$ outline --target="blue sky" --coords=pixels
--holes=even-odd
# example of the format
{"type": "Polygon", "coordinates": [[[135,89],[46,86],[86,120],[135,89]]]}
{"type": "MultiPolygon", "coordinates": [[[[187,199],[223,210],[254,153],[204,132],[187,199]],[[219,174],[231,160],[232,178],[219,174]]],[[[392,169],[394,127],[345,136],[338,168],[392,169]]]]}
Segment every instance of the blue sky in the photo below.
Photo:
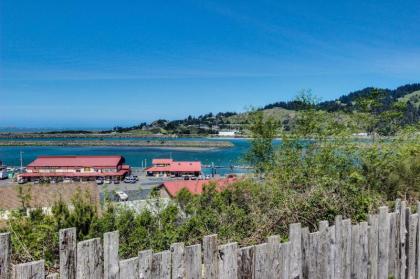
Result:
{"type": "Polygon", "coordinates": [[[229,111],[241,111],[250,106],[259,106],[275,101],[292,99],[300,89],[310,89],[323,100],[335,98],[350,91],[372,86],[393,88],[407,83],[420,81],[420,16],[420,0],[395,1],[378,0],[330,1],[296,0],[292,1],[264,0],[257,1],[233,0],[198,1],[192,0],[164,1],[112,1],[0,0],[0,126],[37,127],[111,127],[115,125],[129,125],[158,118],[174,119],[208,112],[229,111]]]}

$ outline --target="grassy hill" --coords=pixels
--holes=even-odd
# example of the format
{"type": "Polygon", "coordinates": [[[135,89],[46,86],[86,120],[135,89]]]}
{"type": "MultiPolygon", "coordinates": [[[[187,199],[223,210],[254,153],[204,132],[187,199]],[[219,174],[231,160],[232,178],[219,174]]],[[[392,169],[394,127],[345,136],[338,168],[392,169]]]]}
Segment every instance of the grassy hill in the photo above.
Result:
{"type": "Polygon", "coordinates": [[[415,106],[418,108],[420,107],[420,90],[413,92],[402,97],[397,100],[404,102],[406,102],[404,103],[410,102],[415,106]]]}

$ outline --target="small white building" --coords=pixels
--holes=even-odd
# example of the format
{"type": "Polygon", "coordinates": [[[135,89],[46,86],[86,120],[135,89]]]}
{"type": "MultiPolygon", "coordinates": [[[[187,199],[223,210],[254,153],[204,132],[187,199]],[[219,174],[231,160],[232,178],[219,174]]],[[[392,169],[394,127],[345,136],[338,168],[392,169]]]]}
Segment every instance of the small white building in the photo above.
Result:
{"type": "Polygon", "coordinates": [[[223,130],[218,132],[218,136],[225,137],[234,137],[237,133],[239,131],[233,130],[223,130]]]}

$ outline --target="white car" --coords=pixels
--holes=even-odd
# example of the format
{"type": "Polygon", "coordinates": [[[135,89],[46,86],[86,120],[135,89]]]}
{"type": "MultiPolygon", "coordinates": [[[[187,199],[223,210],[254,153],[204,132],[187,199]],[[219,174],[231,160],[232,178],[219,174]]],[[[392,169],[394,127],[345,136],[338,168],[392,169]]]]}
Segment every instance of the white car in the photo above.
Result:
{"type": "Polygon", "coordinates": [[[117,191],[115,192],[118,197],[119,201],[128,201],[128,196],[125,192],[121,191],[117,191]]]}

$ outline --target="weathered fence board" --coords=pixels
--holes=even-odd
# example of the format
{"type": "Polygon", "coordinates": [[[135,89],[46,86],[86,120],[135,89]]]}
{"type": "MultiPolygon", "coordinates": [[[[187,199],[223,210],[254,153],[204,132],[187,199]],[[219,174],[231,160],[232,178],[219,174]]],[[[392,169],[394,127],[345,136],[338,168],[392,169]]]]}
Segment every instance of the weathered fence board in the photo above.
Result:
{"type": "Polygon", "coordinates": [[[170,279],[171,277],[171,255],[170,251],[164,251],[159,253],[153,254],[152,261],[152,279],[170,279]]]}
{"type": "Polygon", "coordinates": [[[255,248],[256,257],[255,258],[255,278],[258,279],[268,278],[269,276],[270,263],[269,258],[269,245],[266,243],[258,245],[255,248]]]}
{"type": "Polygon", "coordinates": [[[16,265],[14,267],[14,279],[44,279],[45,277],[45,270],[44,261],[42,260],[40,261],[39,261],[27,263],[16,265]]]}
{"type": "MultiPolygon", "coordinates": [[[[378,215],[369,215],[368,222],[352,223],[350,219],[343,220],[341,216],[336,217],[334,225],[330,226],[327,221],[319,222],[318,231],[310,233],[308,228],[301,228],[301,224],[292,224],[289,228],[289,242],[281,243],[278,235],[268,237],[265,243],[243,248],[239,248],[237,243],[230,243],[219,246],[217,235],[204,236],[202,244],[185,247],[183,243],[171,244],[171,250],[153,254],[151,250],[139,252],[138,257],[119,261],[119,232],[104,233],[103,242],[98,238],[77,243],[75,228],[59,230],[60,278],[73,279],[98,278],[130,279],[134,278],[149,279],[166,278],[179,279],[183,278],[192,279],[208,278],[213,279],[256,279],[260,278],[299,279],[386,279],[390,278],[401,279],[420,279],[420,202],[416,213],[412,214],[405,202],[397,201],[394,212],[389,212],[388,207],[380,207],[378,215]]],[[[45,278],[44,261],[33,262],[16,265],[9,272],[10,254],[10,234],[3,232],[0,236],[0,279],[13,279],[45,278]]],[[[58,274],[51,274],[46,277],[52,279],[58,278],[58,274]]]]}
{"type": "Polygon", "coordinates": [[[77,264],[76,279],[103,279],[103,251],[100,238],[97,238],[77,243],[77,264]]]}
{"type": "Polygon", "coordinates": [[[203,240],[203,249],[204,253],[203,257],[204,271],[204,278],[207,279],[217,279],[219,274],[218,269],[218,244],[217,235],[212,235],[208,236],[205,236],[203,240]]]}
{"type": "Polygon", "coordinates": [[[139,257],[129,259],[125,260],[121,260],[119,263],[119,278],[124,279],[138,279],[139,277],[139,257]]]}
{"type": "Polygon", "coordinates": [[[198,245],[188,246],[185,249],[185,265],[186,271],[185,278],[190,279],[201,279],[202,275],[202,257],[201,246],[199,243],[198,245]]]}
{"type": "Polygon", "coordinates": [[[11,253],[11,246],[10,233],[0,233],[0,279],[8,279],[10,275],[10,267],[11,261],[10,263],[11,253]]]}
{"type": "Polygon", "coordinates": [[[151,279],[152,277],[152,264],[153,254],[152,250],[145,250],[147,251],[143,251],[139,252],[139,257],[138,255],[139,261],[139,278],[142,279],[151,279]]]}
{"type": "Polygon", "coordinates": [[[295,224],[291,224],[289,227],[289,240],[291,244],[290,259],[290,269],[289,267],[290,277],[293,279],[297,279],[302,278],[302,247],[301,243],[302,239],[301,232],[301,226],[300,222],[295,224]]]}
{"type": "Polygon", "coordinates": [[[370,215],[369,218],[368,223],[369,221],[368,238],[369,261],[368,266],[368,278],[371,279],[377,279],[378,273],[378,230],[379,232],[378,225],[378,215],[370,215]]]}
{"type": "Polygon", "coordinates": [[[379,210],[379,217],[378,224],[379,222],[378,242],[379,246],[378,261],[378,279],[388,279],[389,261],[389,231],[390,221],[388,211],[388,207],[380,207],[379,210]]]}
{"type": "Polygon", "coordinates": [[[255,246],[249,246],[251,247],[246,247],[239,249],[238,254],[238,279],[251,279],[255,278],[255,246]]]}
{"type": "Polygon", "coordinates": [[[174,243],[176,244],[172,244],[170,249],[172,254],[171,258],[172,264],[172,279],[178,279],[185,278],[186,271],[185,268],[185,247],[183,243],[174,243]]]}
{"type": "Polygon", "coordinates": [[[119,279],[119,257],[118,253],[119,249],[119,234],[118,230],[113,232],[109,232],[104,234],[104,243],[103,247],[104,251],[104,279],[119,279]]]}
{"type": "Polygon", "coordinates": [[[237,279],[238,276],[237,255],[238,246],[237,243],[231,243],[229,244],[223,245],[219,247],[219,260],[218,258],[219,266],[219,278],[222,279],[237,279]]]}
{"type": "Polygon", "coordinates": [[[408,268],[407,271],[407,278],[410,279],[415,279],[416,277],[416,268],[417,258],[416,260],[417,252],[417,241],[418,219],[418,214],[413,214],[409,216],[408,242],[408,246],[407,263],[408,268]]]}
{"type": "Polygon", "coordinates": [[[60,274],[56,273],[52,273],[54,274],[50,274],[45,278],[48,279],[59,279],[60,278],[60,274]]]}
{"type": "Polygon", "coordinates": [[[76,259],[77,239],[77,235],[76,228],[70,228],[68,229],[64,229],[59,231],[59,247],[60,269],[60,279],[76,279],[76,259]]]}

